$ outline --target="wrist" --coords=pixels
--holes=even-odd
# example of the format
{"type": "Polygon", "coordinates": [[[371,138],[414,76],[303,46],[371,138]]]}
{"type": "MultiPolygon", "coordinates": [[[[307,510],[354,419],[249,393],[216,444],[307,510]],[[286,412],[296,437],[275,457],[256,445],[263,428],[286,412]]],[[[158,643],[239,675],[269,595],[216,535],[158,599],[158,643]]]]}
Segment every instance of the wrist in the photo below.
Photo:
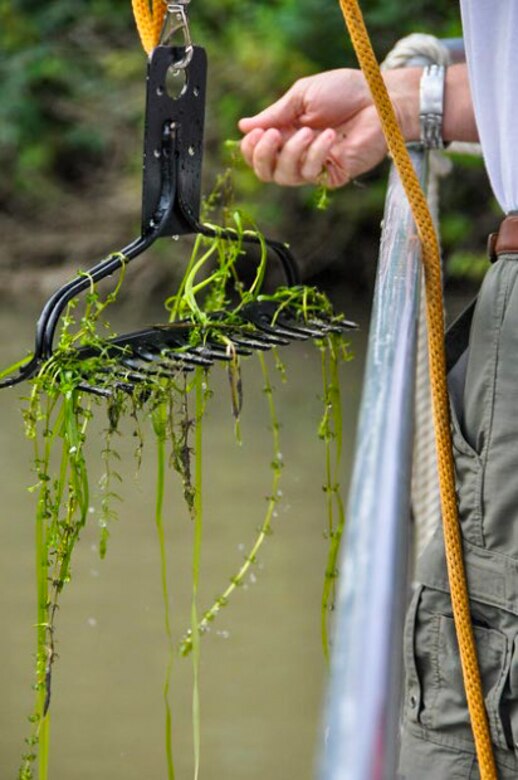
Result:
{"type": "MultiPolygon", "coordinates": [[[[456,141],[475,142],[479,141],[468,78],[467,66],[463,64],[451,65],[446,69],[443,113],[442,136],[445,143],[456,141]]],[[[420,84],[423,68],[408,67],[385,71],[383,76],[396,111],[397,116],[405,138],[408,142],[420,140],[420,84]]]]}
{"type": "Polygon", "coordinates": [[[388,91],[394,106],[397,118],[406,142],[418,141],[420,137],[420,84],[423,68],[417,67],[408,67],[385,71],[383,75],[388,91]]]}

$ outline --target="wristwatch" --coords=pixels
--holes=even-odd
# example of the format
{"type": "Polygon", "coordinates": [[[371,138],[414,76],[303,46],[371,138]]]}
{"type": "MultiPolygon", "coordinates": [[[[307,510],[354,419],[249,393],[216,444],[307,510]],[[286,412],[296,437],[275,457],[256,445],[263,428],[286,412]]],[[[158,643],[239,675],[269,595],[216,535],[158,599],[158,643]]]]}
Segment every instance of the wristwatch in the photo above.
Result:
{"type": "Polygon", "coordinates": [[[424,67],[420,83],[420,139],[424,147],[430,149],[440,149],[444,148],[442,133],[445,76],[446,70],[444,66],[434,64],[424,67]]]}

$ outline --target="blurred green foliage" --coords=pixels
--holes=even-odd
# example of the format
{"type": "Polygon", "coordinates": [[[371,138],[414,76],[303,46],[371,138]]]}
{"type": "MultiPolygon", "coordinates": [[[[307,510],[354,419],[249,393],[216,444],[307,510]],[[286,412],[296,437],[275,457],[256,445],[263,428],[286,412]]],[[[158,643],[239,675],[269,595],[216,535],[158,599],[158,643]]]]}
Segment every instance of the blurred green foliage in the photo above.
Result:
{"type": "MultiPolygon", "coordinates": [[[[145,58],[135,30],[129,0],[50,0],[46,3],[29,0],[0,0],[0,200],[0,207],[17,216],[44,199],[62,209],[70,192],[82,192],[87,203],[89,184],[107,173],[139,172],[145,65],[145,58]]],[[[299,77],[327,68],[356,64],[337,3],[306,0],[195,0],[189,6],[194,41],[208,49],[210,67],[205,169],[208,186],[221,166],[220,150],[223,139],[238,137],[236,121],[266,105],[299,77]]],[[[237,175],[245,206],[265,225],[296,243],[298,253],[326,253],[320,264],[335,263],[337,270],[345,268],[344,255],[350,255],[349,272],[361,278],[365,258],[375,257],[385,185],[383,172],[367,176],[361,187],[350,187],[334,195],[326,213],[314,211],[313,194],[306,189],[289,191],[259,184],[244,169],[237,175]]],[[[418,30],[445,37],[460,35],[459,6],[446,0],[414,0],[410,6],[403,0],[364,0],[362,4],[378,55],[382,59],[398,38],[418,30]]],[[[488,189],[479,163],[461,162],[462,175],[454,178],[454,197],[447,196],[447,217],[443,230],[446,248],[461,243],[469,252],[479,240],[480,213],[487,213],[488,189]],[[477,228],[472,228],[474,212],[477,217],[477,228]],[[480,193],[474,200],[471,187],[480,193]]]]}

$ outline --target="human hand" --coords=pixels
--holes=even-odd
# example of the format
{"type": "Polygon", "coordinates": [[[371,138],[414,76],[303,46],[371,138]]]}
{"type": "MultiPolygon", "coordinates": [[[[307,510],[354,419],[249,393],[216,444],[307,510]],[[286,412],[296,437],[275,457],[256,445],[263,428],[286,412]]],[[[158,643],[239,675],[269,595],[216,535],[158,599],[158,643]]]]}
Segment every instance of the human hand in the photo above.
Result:
{"type": "MultiPolygon", "coordinates": [[[[379,121],[365,80],[360,70],[338,69],[299,80],[277,101],[254,117],[241,119],[238,126],[245,135],[241,142],[241,148],[244,158],[262,181],[291,186],[320,182],[324,170],[326,185],[332,188],[341,186],[377,165],[386,155],[387,149],[379,121]]],[[[384,77],[406,139],[413,140],[419,137],[419,122],[418,117],[420,68],[407,68],[387,72],[384,77]]]]}

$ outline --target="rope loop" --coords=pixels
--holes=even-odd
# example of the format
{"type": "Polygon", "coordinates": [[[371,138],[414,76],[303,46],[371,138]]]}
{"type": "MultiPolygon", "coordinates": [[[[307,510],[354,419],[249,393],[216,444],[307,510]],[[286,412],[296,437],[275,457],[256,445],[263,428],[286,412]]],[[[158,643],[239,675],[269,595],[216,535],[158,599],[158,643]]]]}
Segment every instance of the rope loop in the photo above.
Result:
{"type": "Polygon", "coordinates": [[[132,8],[137,28],[142,45],[146,53],[150,55],[154,48],[159,44],[162,29],[167,10],[167,4],[165,0],[151,0],[151,4],[146,0],[132,0],[132,8]]]}

